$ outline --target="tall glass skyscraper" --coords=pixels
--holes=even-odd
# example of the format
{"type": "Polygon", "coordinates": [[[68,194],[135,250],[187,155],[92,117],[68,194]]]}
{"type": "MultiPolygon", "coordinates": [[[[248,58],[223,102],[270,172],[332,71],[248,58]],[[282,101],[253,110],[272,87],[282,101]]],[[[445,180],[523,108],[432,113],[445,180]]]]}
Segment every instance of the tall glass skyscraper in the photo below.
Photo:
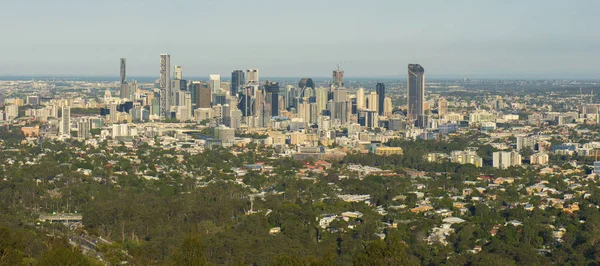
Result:
{"type": "Polygon", "coordinates": [[[424,115],[424,97],[425,88],[424,69],[421,65],[417,64],[409,64],[408,68],[407,101],[408,106],[407,117],[410,119],[418,119],[419,123],[418,122],[419,127],[423,127],[424,115]]]}
{"type": "Polygon", "coordinates": [[[126,58],[120,58],[120,98],[128,98],[129,93],[129,89],[126,80],[126,58]]]}
{"type": "Polygon", "coordinates": [[[233,70],[231,78],[231,82],[230,95],[234,96],[238,94],[238,92],[242,89],[245,84],[244,71],[242,70],[233,70]]]}
{"type": "Polygon", "coordinates": [[[385,93],[385,87],[384,83],[377,83],[376,85],[377,101],[378,109],[378,113],[380,116],[383,115],[384,111],[385,93]]]}
{"type": "Polygon", "coordinates": [[[264,86],[264,90],[266,94],[266,100],[268,104],[269,105],[267,109],[270,110],[270,115],[271,117],[278,116],[279,114],[279,94],[280,88],[278,83],[274,82],[266,81],[264,86]]]}

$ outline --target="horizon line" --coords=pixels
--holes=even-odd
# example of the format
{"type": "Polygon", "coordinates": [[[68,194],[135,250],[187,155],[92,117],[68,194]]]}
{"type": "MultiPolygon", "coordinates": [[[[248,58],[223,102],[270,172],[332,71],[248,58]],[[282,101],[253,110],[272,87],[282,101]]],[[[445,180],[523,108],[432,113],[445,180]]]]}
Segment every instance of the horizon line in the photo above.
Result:
{"type": "MultiPolygon", "coordinates": [[[[469,76],[449,74],[447,75],[431,75],[426,79],[433,80],[511,80],[568,80],[575,81],[579,80],[594,81],[600,81],[600,77],[587,77],[583,76],[579,77],[552,77],[545,75],[491,75],[474,75],[470,77],[469,76]]],[[[119,80],[120,76],[108,75],[0,75],[0,80],[8,80],[12,79],[19,80],[24,80],[40,78],[52,78],[57,79],[61,78],[70,79],[82,78],[89,79],[95,78],[100,79],[105,79],[102,81],[119,80]]],[[[357,79],[368,79],[375,80],[379,79],[396,80],[402,80],[406,79],[406,76],[386,76],[344,76],[344,79],[348,80],[357,79]]],[[[297,79],[308,78],[320,80],[333,78],[328,76],[318,76],[314,77],[306,76],[265,76],[260,78],[262,80],[273,79],[297,79]]],[[[141,79],[158,79],[158,76],[142,75],[134,75],[127,78],[131,80],[136,78],[141,79]]],[[[204,76],[192,76],[183,79],[186,80],[209,79],[209,75],[204,76]]],[[[228,76],[221,76],[222,80],[229,80],[232,78],[228,76]]]]}

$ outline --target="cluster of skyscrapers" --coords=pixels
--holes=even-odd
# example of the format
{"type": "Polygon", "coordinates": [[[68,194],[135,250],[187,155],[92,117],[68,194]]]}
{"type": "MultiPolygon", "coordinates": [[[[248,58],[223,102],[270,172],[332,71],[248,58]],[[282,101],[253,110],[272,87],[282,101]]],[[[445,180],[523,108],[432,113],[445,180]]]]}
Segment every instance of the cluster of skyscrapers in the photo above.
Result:
{"type": "MultiPolygon", "coordinates": [[[[160,54],[160,76],[157,83],[158,90],[152,93],[141,93],[135,81],[128,83],[126,75],[126,58],[120,58],[120,103],[114,103],[109,111],[113,120],[120,120],[112,113],[117,113],[115,109],[127,109],[139,112],[135,117],[143,119],[152,116],[156,118],[184,121],[193,120],[236,128],[243,124],[249,127],[271,127],[275,123],[285,121],[298,124],[302,127],[307,128],[313,125],[340,126],[357,123],[365,127],[374,128],[380,126],[380,118],[392,116],[393,108],[391,98],[386,97],[386,87],[384,83],[377,83],[374,91],[368,93],[362,88],[358,89],[355,94],[350,94],[344,85],[344,71],[339,68],[333,71],[331,84],[319,88],[311,78],[302,78],[297,86],[280,87],[280,83],[269,81],[260,82],[258,69],[232,70],[230,82],[222,83],[220,75],[210,75],[208,81],[188,81],[183,79],[182,66],[174,66],[171,76],[171,57],[167,54],[160,54]],[[122,106],[124,101],[131,101],[130,107],[122,106]]],[[[411,121],[420,127],[426,126],[427,121],[424,111],[424,68],[417,64],[409,64],[408,69],[407,99],[408,101],[405,121],[411,121]]]]}

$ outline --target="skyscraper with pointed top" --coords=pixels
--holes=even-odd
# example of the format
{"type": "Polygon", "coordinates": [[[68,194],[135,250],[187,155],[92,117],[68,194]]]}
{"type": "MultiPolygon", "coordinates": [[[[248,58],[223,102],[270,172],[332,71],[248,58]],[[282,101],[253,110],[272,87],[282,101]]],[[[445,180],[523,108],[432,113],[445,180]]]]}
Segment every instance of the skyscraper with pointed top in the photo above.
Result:
{"type": "Polygon", "coordinates": [[[124,99],[128,97],[129,93],[129,88],[126,79],[126,58],[120,58],[120,98],[124,99]]]}

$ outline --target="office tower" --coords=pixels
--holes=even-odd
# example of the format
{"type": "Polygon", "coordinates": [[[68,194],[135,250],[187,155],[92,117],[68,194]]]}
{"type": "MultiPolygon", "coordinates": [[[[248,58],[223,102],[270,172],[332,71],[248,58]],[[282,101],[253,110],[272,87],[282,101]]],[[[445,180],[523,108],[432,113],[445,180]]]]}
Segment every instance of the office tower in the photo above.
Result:
{"type": "Polygon", "coordinates": [[[421,65],[417,64],[409,64],[408,67],[407,101],[408,107],[407,115],[409,119],[418,119],[418,127],[424,127],[424,97],[425,88],[424,69],[421,65]]]}
{"type": "Polygon", "coordinates": [[[442,98],[438,101],[438,114],[440,118],[448,113],[448,102],[446,99],[442,98]]]}
{"type": "Polygon", "coordinates": [[[133,79],[131,83],[127,83],[127,94],[126,98],[133,100],[137,99],[136,98],[136,93],[138,90],[138,88],[137,81],[133,79]]]}
{"type": "Polygon", "coordinates": [[[122,98],[123,99],[128,97],[129,93],[129,88],[126,81],[126,58],[121,58],[120,61],[120,98],[122,98]]]}
{"type": "Polygon", "coordinates": [[[317,123],[318,118],[320,113],[319,112],[316,103],[309,103],[310,118],[308,122],[311,124],[313,124],[317,123]]]}
{"type": "Polygon", "coordinates": [[[378,99],[377,102],[378,100],[377,106],[378,104],[378,113],[380,116],[383,115],[384,110],[385,92],[385,87],[384,83],[377,83],[376,86],[376,91],[378,99]]]}
{"type": "Polygon", "coordinates": [[[209,84],[205,83],[196,83],[198,84],[194,84],[194,85],[196,89],[196,93],[197,99],[196,98],[197,105],[196,103],[196,108],[210,108],[211,106],[212,97],[211,88],[209,84]]]}
{"type": "Polygon", "coordinates": [[[184,101],[184,106],[187,108],[188,116],[189,117],[191,118],[193,116],[193,112],[192,97],[191,92],[185,92],[184,101]]]}
{"type": "Polygon", "coordinates": [[[223,106],[219,104],[219,105],[212,106],[212,109],[213,119],[215,119],[216,124],[220,124],[222,123],[223,113],[223,106]]]}
{"type": "Polygon", "coordinates": [[[243,88],[241,92],[241,96],[238,103],[238,108],[242,111],[242,115],[245,117],[253,116],[254,114],[254,106],[255,100],[252,96],[252,86],[247,86],[243,88]]]}
{"type": "Polygon", "coordinates": [[[173,78],[176,80],[182,80],[182,67],[180,66],[174,66],[174,74],[173,78]]]}
{"type": "Polygon", "coordinates": [[[333,86],[336,87],[343,87],[344,85],[344,71],[339,69],[339,65],[338,64],[338,69],[333,71],[332,78],[333,76],[333,86]]]}
{"type": "Polygon", "coordinates": [[[129,112],[132,118],[132,121],[144,121],[143,116],[143,107],[139,105],[135,105],[129,112]]]}
{"type": "Polygon", "coordinates": [[[34,95],[32,96],[27,96],[27,103],[28,105],[37,106],[41,104],[41,101],[40,96],[34,95]]]}
{"type": "Polygon", "coordinates": [[[350,102],[351,108],[350,106],[351,110],[351,114],[357,114],[358,109],[357,106],[357,100],[356,96],[351,96],[350,102]]]}
{"type": "Polygon", "coordinates": [[[259,85],[259,71],[256,69],[247,69],[246,72],[246,81],[248,85],[259,85]]]}
{"type": "Polygon", "coordinates": [[[109,115],[110,119],[109,119],[111,123],[116,123],[117,121],[117,105],[119,105],[115,102],[111,102],[109,108],[109,115]]]}
{"type": "Polygon", "coordinates": [[[317,88],[316,91],[316,96],[317,110],[319,114],[324,110],[327,108],[328,96],[329,90],[326,88],[317,88]]]}
{"type": "Polygon", "coordinates": [[[160,54],[160,77],[159,81],[160,95],[160,115],[166,119],[171,118],[170,111],[171,91],[170,68],[170,55],[166,54],[160,54]]]}
{"type": "Polygon", "coordinates": [[[223,125],[230,127],[231,127],[232,122],[231,118],[232,110],[232,106],[229,105],[229,104],[226,104],[222,105],[222,117],[223,125]]]}
{"type": "Polygon", "coordinates": [[[221,91],[220,92],[212,94],[212,101],[211,103],[213,106],[218,104],[222,105],[226,104],[227,100],[227,95],[225,92],[221,91]]]}
{"type": "Polygon", "coordinates": [[[192,106],[194,110],[197,108],[199,108],[199,104],[200,94],[201,87],[205,85],[205,83],[200,81],[193,81],[190,83],[189,90],[191,94],[192,106]]]}
{"type": "Polygon", "coordinates": [[[385,97],[384,102],[384,104],[383,115],[386,116],[390,117],[392,115],[393,109],[392,99],[389,97],[385,97]]]}
{"type": "Polygon", "coordinates": [[[238,94],[245,84],[244,74],[244,70],[234,70],[231,75],[231,86],[230,95],[234,96],[238,94]]]}
{"type": "Polygon", "coordinates": [[[342,125],[348,122],[348,115],[349,111],[347,97],[347,91],[344,87],[339,87],[334,90],[333,95],[333,100],[328,103],[330,103],[329,107],[330,115],[332,121],[336,120],[342,125]]]}
{"type": "Polygon", "coordinates": [[[305,98],[301,100],[298,105],[298,109],[297,116],[305,122],[309,122],[310,112],[308,100],[309,99],[305,98]]]}
{"type": "Polygon", "coordinates": [[[239,109],[235,108],[233,108],[232,112],[231,110],[230,123],[230,127],[236,129],[240,126],[242,118],[242,113],[239,109]]]}
{"type": "Polygon", "coordinates": [[[153,97],[151,101],[150,100],[151,106],[151,114],[156,116],[160,116],[160,98],[158,97],[153,97]]]}
{"type": "Polygon", "coordinates": [[[365,108],[365,93],[363,88],[359,88],[357,91],[356,100],[356,107],[359,111],[360,110],[365,108]]]}
{"type": "Polygon", "coordinates": [[[79,120],[77,124],[78,134],[78,138],[85,139],[89,138],[90,122],[87,118],[83,118],[79,120]]]}
{"type": "Polygon", "coordinates": [[[264,90],[266,94],[266,100],[268,104],[268,105],[267,109],[271,111],[269,113],[271,117],[278,116],[279,114],[279,89],[280,91],[279,84],[276,82],[266,81],[264,86],[264,90]]]}
{"type": "Polygon", "coordinates": [[[300,101],[297,97],[298,94],[298,90],[294,87],[288,84],[282,92],[283,96],[285,99],[284,108],[288,110],[291,110],[292,108],[297,110],[297,101],[300,101]]]}
{"type": "Polygon", "coordinates": [[[315,86],[314,81],[310,78],[303,78],[299,81],[299,85],[298,86],[300,90],[300,94],[299,96],[300,98],[307,97],[311,98],[311,95],[306,95],[307,92],[314,92],[315,86]]]}
{"type": "Polygon", "coordinates": [[[229,81],[222,81],[220,84],[220,88],[225,94],[230,95],[231,89],[231,82],[229,81]]]}
{"type": "Polygon", "coordinates": [[[265,100],[265,95],[264,90],[262,87],[261,89],[255,90],[254,95],[255,102],[253,106],[254,109],[253,112],[257,119],[257,126],[260,127],[264,126],[264,114],[265,108],[264,104],[265,100]]]}
{"type": "Polygon", "coordinates": [[[174,104],[176,106],[184,106],[185,104],[184,99],[186,91],[178,90],[177,88],[174,99],[175,99],[174,104]]]}
{"type": "Polygon", "coordinates": [[[63,103],[62,109],[62,113],[60,131],[62,132],[60,132],[62,136],[70,136],[70,112],[70,108],[67,104],[63,103]]]}
{"type": "Polygon", "coordinates": [[[219,92],[221,89],[221,79],[220,75],[216,74],[211,74],[209,77],[209,82],[211,86],[211,89],[213,93],[219,92]]]}
{"type": "Polygon", "coordinates": [[[378,114],[376,111],[368,110],[360,110],[358,113],[358,121],[361,126],[366,127],[372,129],[376,128],[378,125],[379,117],[378,119],[378,114]]]}
{"type": "Polygon", "coordinates": [[[334,91],[334,96],[333,101],[336,102],[343,102],[347,101],[347,90],[344,88],[339,88],[334,91]]]}

